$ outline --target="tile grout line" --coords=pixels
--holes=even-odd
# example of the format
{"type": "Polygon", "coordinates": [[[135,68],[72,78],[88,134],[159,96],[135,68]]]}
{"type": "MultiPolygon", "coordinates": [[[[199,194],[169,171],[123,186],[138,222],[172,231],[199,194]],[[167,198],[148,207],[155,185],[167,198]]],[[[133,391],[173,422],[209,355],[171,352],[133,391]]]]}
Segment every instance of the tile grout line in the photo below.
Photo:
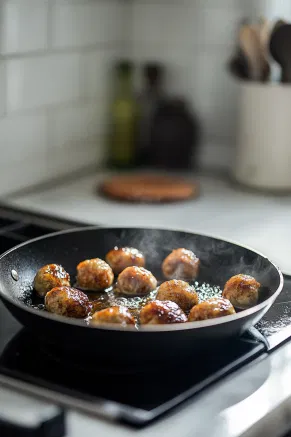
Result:
{"type": "Polygon", "coordinates": [[[49,0],[47,3],[46,9],[47,17],[46,16],[47,22],[47,36],[46,34],[47,42],[46,40],[47,51],[52,48],[53,36],[53,12],[56,5],[55,0],[49,0]]]}
{"type": "Polygon", "coordinates": [[[73,46],[50,48],[46,50],[41,49],[39,50],[29,50],[25,52],[1,53],[0,54],[0,60],[29,59],[33,59],[41,57],[56,55],[71,54],[87,53],[96,51],[100,50],[114,50],[118,45],[121,41],[115,41],[111,42],[97,42],[92,44],[88,44],[84,46],[73,46]]]}
{"type": "MultiPolygon", "coordinates": [[[[3,111],[1,115],[0,119],[5,117],[7,114],[7,96],[8,98],[7,91],[7,69],[6,64],[5,62],[1,62],[0,58],[2,73],[1,78],[0,76],[1,83],[0,87],[1,87],[0,91],[3,97],[3,102],[4,100],[3,107],[3,111]]],[[[1,2],[0,7],[0,27],[3,28],[4,17],[3,12],[3,2],[1,2]]],[[[0,50],[2,46],[2,39],[0,42],[0,50]]]]}

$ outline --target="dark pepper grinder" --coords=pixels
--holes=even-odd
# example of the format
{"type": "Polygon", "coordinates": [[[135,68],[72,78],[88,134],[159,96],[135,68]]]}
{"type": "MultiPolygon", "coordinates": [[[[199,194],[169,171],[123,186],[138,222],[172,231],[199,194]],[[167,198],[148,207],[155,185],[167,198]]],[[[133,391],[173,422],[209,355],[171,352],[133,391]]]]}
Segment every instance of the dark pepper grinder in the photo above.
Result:
{"type": "Polygon", "coordinates": [[[163,83],[164,81],[164,69],[162,64],[156,63],[146,63],[142,69],[142,91],[139,97],[140,118],[139,127],[138,156],[138,161],[141,166],[147,166],[151,164],[151,157],[149,152],[151,130],[154,116],[157,109],[164,97],[163,83]]]}
{"type": "Polygon", "coordinates": [[[150,152],[153,167],[169,170],[186,170],[197,167],[197,152],[200,135],[200,128],[198,120],[193,114],[185,101],[179,97],[161,102],[157,109],[153,118],[150,137],[150,152]]]}

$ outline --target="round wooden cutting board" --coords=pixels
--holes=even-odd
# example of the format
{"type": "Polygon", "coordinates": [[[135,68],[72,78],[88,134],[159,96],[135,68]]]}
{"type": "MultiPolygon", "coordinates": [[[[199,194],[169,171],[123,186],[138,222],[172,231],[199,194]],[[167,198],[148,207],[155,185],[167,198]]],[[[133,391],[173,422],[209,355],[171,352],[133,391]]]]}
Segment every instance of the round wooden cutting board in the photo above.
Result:
{"type": "Polygon", "coordinates": [[[179,177],[164,175],[138,174],[131,175],[120,175],[112,177],[104,181],[99,188],[102,194],[107,197],[123,201],[132,202],[164,203],[171,202],[181,201],[195,198],[199,196],[198,183],[196,182],[190,182],[179,177]]]}

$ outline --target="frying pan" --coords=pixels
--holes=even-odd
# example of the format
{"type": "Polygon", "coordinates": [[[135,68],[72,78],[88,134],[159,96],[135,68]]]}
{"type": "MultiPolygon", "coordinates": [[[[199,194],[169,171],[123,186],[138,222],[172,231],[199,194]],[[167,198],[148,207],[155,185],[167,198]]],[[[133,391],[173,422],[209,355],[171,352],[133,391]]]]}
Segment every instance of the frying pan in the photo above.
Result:
{"type": "Polygon", "coordinates": [[[279,269],[264,256],[250,249],[233,243],[208,236],[180,231],[133,228],[111,228],[89,227],[55,233],[29,241],[8,251],[0,257],[0,296],[5,305],[16,319],[38,337],[40,346],[48,345],[54,349],[54,353],[69,357],[77,357],[88,364],[110,368],[144,369],[159,365],[170,365],[199,352],[205,348],[216,348],[221,344],[221,350],[228,345],[231,338],[242,334],[261,319],[281,292],[283,285],[283,277],[279,269]],[[182,324],[145,326],[138,331],[133,327],[121,327],[117,325],[99,326],[87,326],[83,320],[65,318],[37,309],[31,305],[30,299],[33,280],[37,270],[45,264],[56,263],[63,265],[73,279],[75,275],[76,266],[81,260],[98,257],[104,258],[106,253],[116,245],[136,247],[144,253],[146,258],[146,267],[162,281],[161,265],[164,258],[175,248],[184,247],[193,251],[201,259],[201,268],[198,280],[204,282],[222,287],[231,276],[240,273],[251,274],[263,285],[258,305],[230,316],[210,320],[182,324]]]}

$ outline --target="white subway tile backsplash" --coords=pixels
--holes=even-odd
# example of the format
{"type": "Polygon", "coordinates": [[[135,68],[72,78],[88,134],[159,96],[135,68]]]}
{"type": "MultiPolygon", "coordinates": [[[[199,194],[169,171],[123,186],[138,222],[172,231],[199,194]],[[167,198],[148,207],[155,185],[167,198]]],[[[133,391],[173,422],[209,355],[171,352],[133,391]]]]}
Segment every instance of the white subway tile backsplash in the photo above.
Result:
{"type": "Polygon", "coordinates": [[[55,105],[76,100],[80,94],[80,85],[79,54],[64,54],[47,56],[28,59],[14,59],[8,60],[6,64],[7,74],[7,107],[8,111],[19,111],[27,109],[38,108],[49,105],[55,105]]]}
{"type": "Polygon", "coordinates": [[[106,0],[106,1],[65,2],[56,2],[53,9],[52,35],[53,39],[52,45],[57,48],[64,47],[82,47],[99,43],[111,43],[120,41],[122,34],[122,21],[120,16],[119,1],[106,0]]]}
{"type": "Polygon", "coordinates": [[[200,164],[203,168],[207,168],[211,169],[228,171],[232,162],[233,162],[234,149],[231,144],[224,141],[220,143],[219,139],[213,139],[211,140],[206,140],[203,145],[200,149],[199,154],[199,160],[200,164]]]}
{"type": "MultiPolygon", "coordinates": [[[[39,163],[37,158],[41,156],[44,158],[46,154],[47,146],[46,140],[47,136],[47,121],[45,115],[27,115],[25,116],[17,116],[7,117],[0,119],[1,156],[0,169],[0,175],[2,171],[2,168],[7,166],[7,165],[25,161],[28,159],[32,159],[37,166],[39,163]]],[[[14,169],[13,165],[11,168],[14,169]]]]}
{"type": "Polygon", "coordinates": [[[234,8],[241,7],[241,5],[245,4],[249,1],[253,2],[254,0],[189,0],[190,3],[198,8],[204,7],[207,8],[216,8],[214,9],[221,8],[234,8]]]}
{"type": "Polygon", "coordinates": [[[6,54],[31,51],[45,49],[47,46],[47,16],[48,0],[3,0],[1,12],[1,36],[0,49],[2,54],[6,54]]]}
{"type": "Polygon", "coordinates": [[[64,155],[65,160],[65,164],[61,170],[60,168],[60,175],[67,173],[71,173],[78,170],[83,169],[87,167],[98,167],[103,161],[103,153],[104,151],[102,142],[101,140],[98,144],[97,140],[96,143],[88,143],[85,149],[79,148],[72,149],[69,155],[68,153],[64,155]]]}
{"type": "Polygon", "coordinates": [[[133,9],[132,38],[133,44],[146,44],[165,45],[173,47],[178,50],[176,46],[187,47],[199,44],[212,45],[232,45],[234,40],[238,24],[244,16],[242,4],[235,0],[232,7],[224,6],[213,1],[211,7],[209,2],[207,2],[208,7],[205,7],[204,3],[198,3],[195,1],[177,4],[163,4],[161,1],[155,4],[137,1],[133,3],[133,9]]]}
{"type": "Polygon", "coordinates": [[[74,107],[58,109],[50,111],[50,155],[48,163],[50,168],[50,174],[56,176],[69,171],[92,164],[98,164],[102,161],[104,149],[104,143],[103,132],[104,128],[103,119],[103,108],[99,106],[96,101],[96,104],[85,104],[74,107]]]}
{"type": "Polygon", "coordinates": [[[201,52],[197,51],[193,56],[193,61],[191,69],[189,94],[192,98],[193,105],[200,114],[203,123],[206,136],[214,138],[233,138],[235,132],[235,128],[237,101],[237,84],[230,76],[227,71],[226,66],[229,54],[227,49],[219,52],[201,52]]]}
{"type": "Polygon", "coordinates": [[[193,44],[195,35],[192,30],[195,29],[195,15],[188,4],[159,3],[137,2],[133,2],[132,35],[132,44],[151,44],[166,45],[171,47],[175,46],[175,51],[177,45],[185,47],[193,44]]]}
{"type": "Polygon", "coordinates": [[[120,1],[119,2],[119,10],[118,12],[119,16],[119,20],[121,20],[122,26],[122,37],[123,43],[124,41],[123,48],[124,50],[128,50],[132,43],[133,18],[133,2],[131,1],[126,0],[122,0],[120,1]]]}
{"type": "Polygon", "coordinates": [[[0,137],[5,151],[0,164],[0,180],[5,175],[11,190],[76,170],[87,165],[103,161],[107,110],[111,95],[112,64],[118,57],[129,55],[139,66],[148,61],[160,61],[165,65],[167,73],[166,86],[168,94],[180,94],[192,103],[203,124],[205,145],[201,163],[206,164],[211,161],[226,163],[227,145],[234,138],[235,130],[237,89],[235,82],[230,79],[226,70],[226,63],[232,51],[238,24],[247,15],[255,16],[265,13],[269,16],[277,13],[286,16],[291,12],[285,5],[286,0],[170,0],[1,0],[0,54],[6,57],[0,61],[0,137]],[[13,163],[12,172],[8,166],[13,163]]]}
{"type": "Polygon", "coordinates": [[[192,30],[193,36],[193,44],[200,45],[226,46],[224,45],[232,46],[236,42],[236,38],[238,27],[244,15],[239,7],[225,8],[220,7],[212,8],[204,8],[206,7],[196,8],[195,3],[191,9],[194,16],[195,14],[195,25],[192,30]]]}
{"type": "Polygon", "coordinates": [[[1,194],[44,181],[79,169],[85,166],[102,163],[104,153],[104,136],[106,129],[106,102],[108,104],[110,68],[111,62],[119,55],[125,55],[131,36],[129,24],[131,5],[120,0],[0,0],[0,55],[4,56],[0,61],[0,134],[2,149],[0,167],[1,194]]]}
{"type": "Polygon", "coordinates": [[[114,62],[118,57],[119,51],[110,49],[112,50],[96,50],[91,52],[85,53],[81,57],[81,90],[82,96],[93,101],[96,101],[98,104],[107,105],[109,99],[111,86],[110,86],[112,78],[112,69],[114,62]]]}
{"type": "Polygon", "coordinates": [[[164,10],[164,6],[160,4],[151,4],[136,2],[138,3],[133,2],[133,18],[132,27],[133,25],[132,40],[133,44],[141,44],[139,43],[149,44],[160,43],[165,41],[164,32],[163,18],[164,10]]]}
{"type": "Polygon", "coordinates": [[[6,108],[6,67],[4,62],[2,61],[0,61],[0,119],[5,114],[6,108]]]}
{"type": "Polygon", "coordinates": [[[19,161],[11,162],[3,168],[1,166],[0,177],[0,191],[1,195],[7,194],[25,187],[33,186],[39,183],[45,182],[49,177],[49,175],[46,162],[46,158],[41,154],[34,153],[33,155],[26,154],[25,159],[19,161]]]}
{"type": "Polygon", "coordinates": [[[48,160],[49,172],[50,178],[61,177],[65,175],[72,175],[72,172],[89,167],[98,166],[102,162],[103,156],[103,144],[99,143],[96,140],[96,143],[88,143],[84,145],[86,147],[72,147],[70,151],[66,150],[62,150],[57,153],[51,154],[48,160]]]}
{"type": "Polygon", "coordinates": [[[99,137],[101,128],[100,117],[100,112],[103,110],[97,104],[85,104],[81,106],[60,109],[52,111],[52,115],[54,126],[53,144],[51,145],[58,150],[63,149],[69,150],[70,148],[75,146],[83,148],[83,143],[90,142],[95,142],[98,137],[99,137]]]}
{"type": "Polygon", "coordinates": [[[85,150],[83,150],[80,148],[75,149],[71,152],[69,156],[66,157],[66,162],[67,170],[70,170],[72,172],[77,170],[81,168],[91,167],[100,165],[103,159],[103,144],[97,143],[89,143],[85,150]],[[102,155],[99,153],[102,152],[102,155]]]}
{"type": "Polygon", "coordinates": [[[247,0],[249,14],[253,18],[263,15],[270,19],[276,19],[280,18],[290,20],[291,18],[291,2],[284,0],[247,0]]]}

